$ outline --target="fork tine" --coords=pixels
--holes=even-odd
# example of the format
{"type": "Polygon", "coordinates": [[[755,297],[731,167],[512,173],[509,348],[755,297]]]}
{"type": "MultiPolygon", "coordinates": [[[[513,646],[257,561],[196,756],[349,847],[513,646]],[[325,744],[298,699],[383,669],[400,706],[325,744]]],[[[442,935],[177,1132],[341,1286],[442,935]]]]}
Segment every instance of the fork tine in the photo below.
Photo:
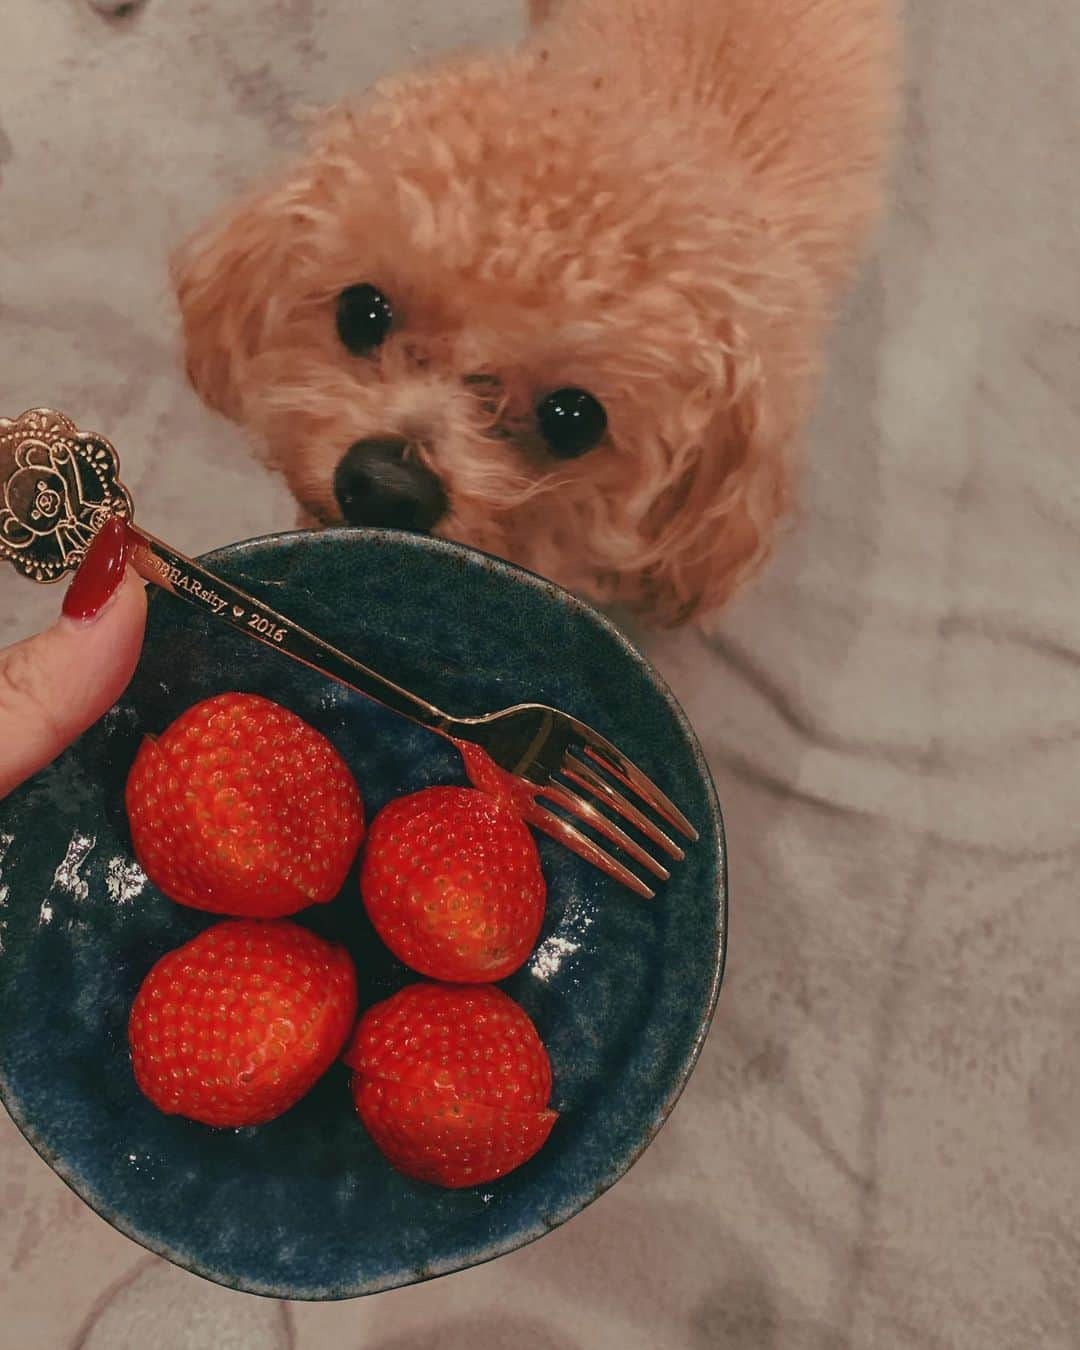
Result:
{"type": "Polygon", "coordinates": [[[655,899],[655,892],[639,878],[573,825],[534,803],[528,817],[529,823],[540,829],[591,864],[646,899],[655,899]]]}
{"type": "Polygon", "coordinates": [[[698,832],[667,796],[635,765],[613,745],[598,733],[583,724],[579,724],[579,731],[584,742],[584,753],[609,774],[639,796],[671,825],[692,841],[698,841],[698,832]]]}
{"type": "Polygon", "coordinates": [[[553,802],[577,817],[662,880],[670,880],[670,872],[590,801],[552,781],[541,789],[537,796],[553,802]]]}
{"type": "Polygon", "coordinates": [[[564,760],[562,774],[573,782],[600,797],[647,837],[666,851],[677,861],[683,861],[685,857],[684,850],[615,788],[587,765],[569,753],[564,760]]]}

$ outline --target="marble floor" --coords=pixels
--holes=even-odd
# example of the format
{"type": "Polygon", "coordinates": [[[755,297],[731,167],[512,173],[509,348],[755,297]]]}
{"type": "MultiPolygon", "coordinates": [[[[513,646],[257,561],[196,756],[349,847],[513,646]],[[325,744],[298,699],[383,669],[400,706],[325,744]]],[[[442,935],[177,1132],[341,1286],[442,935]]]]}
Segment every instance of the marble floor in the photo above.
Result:
{"type": "MultiPolygon", "coordinates": [[[[708,641],[693,632],[641,639],[683,700],[709,754],[727,818],[732,866],[732,956],[716,1022],[698,1071],[670,1123],[634,1171],[600,1202],[548,1238],[491,1266],[353,1304],[287,1306],[222,1290],[157,1260],[117,1234],[65,1189],[5,1120],[0,1125],[0,1311],[11,1345],[92,1350],[311,1350],[330,1344],[374,1350],[722,1350],[998,1350],[1076,1347],[1080,1320],[1080,983],[1080,823],[1080,607],[1076,600],[1080,521],[1080,9],[1073,0],[915,0],[908,6],[910,90],[891,218],[836,335],[830,376],[811,438],[800,519],[767,574],[708,641]]],[[[252,465],[237,435],[202,409],[179,375],[164,258],[178,237],[293,137],[293,108],[326,101],[426,52],[519,30],[518,0],[188,0],[153,0],[111,19],[87,0],[4,0],[0,35],[0,410],[50,402],[107,431],[120,445],[145,524],[189,552],[293,523],[283,488],[252,465]]],[[[0,577],[0,642],[49,617],[56,599],[0,577]]]]}

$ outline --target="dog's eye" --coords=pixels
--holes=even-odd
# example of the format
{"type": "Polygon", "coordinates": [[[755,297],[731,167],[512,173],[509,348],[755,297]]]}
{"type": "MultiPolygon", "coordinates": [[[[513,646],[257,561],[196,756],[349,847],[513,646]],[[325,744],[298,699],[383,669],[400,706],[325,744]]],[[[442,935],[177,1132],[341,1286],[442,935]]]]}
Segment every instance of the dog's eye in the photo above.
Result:
{"type": "Polygon", "coordinates": [[[552,454],[560,458],[576,458],[594,448],[603,439],[607,426],[607,416],[603,405],[587,391],[575,388],[564,388],[551,393],[540,402],[537,409],[538,426],[552,454]]]}
{"type": "Polygon", "coordinates": [[[364,283],[351,286],[342,291],[337,299],[336,320],[338,334],[344,346],[352,353],[358,355],[366,354],[382,344],[392,328],[394,315],[390,302],[374,285],[364,283]]]}

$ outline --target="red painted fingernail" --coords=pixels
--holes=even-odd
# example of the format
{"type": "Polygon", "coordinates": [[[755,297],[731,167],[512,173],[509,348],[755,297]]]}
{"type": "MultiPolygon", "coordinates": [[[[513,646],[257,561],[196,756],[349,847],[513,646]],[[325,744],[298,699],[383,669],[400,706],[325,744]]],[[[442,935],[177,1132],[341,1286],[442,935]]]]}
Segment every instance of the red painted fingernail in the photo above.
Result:
{"type": "Polygon", "coordinates": [[[65,596],[62,608],[64,616],[79,620],[89,620],[96,616],[116,590],[123,578],[130,542],[126,523],[122,518],[113,516],[102,526],[93,540],[65,596]]]}

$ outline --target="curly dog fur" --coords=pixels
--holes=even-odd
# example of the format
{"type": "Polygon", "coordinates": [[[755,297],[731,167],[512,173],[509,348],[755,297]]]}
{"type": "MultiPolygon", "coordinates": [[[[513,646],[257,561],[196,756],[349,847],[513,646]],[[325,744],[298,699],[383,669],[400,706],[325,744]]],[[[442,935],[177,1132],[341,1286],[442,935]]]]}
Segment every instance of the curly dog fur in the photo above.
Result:
{"type": "Polygon", "coordinates": [[[444,484],[450,507],[436,532],[512,559],[603,602],[623,602],[664,624],[717,608],[763,560],[791,497],[794,451],[812,401],[826,327],[876,214],[893,109],[894,18],[889,0],[532,0],[533,32],[518,50],[456,59],[380,84],[370,95],[324,114],[303,157],[203,230],[177,253],[174,268],[192,382],[209,403],[249,428],[314,521],[341,519],[333,488],[335,465],[358,439],[400,436],[444,484]],[[537,398],[564,385],[589,389],[606,407],[609,432],[600,447],[572,462],[551,458],[535,428],[537,398]],[[367,280],[394,299],[395,329],[379,351],[359,360],[342,347],[334,327],[335,298],[344,287],[367,280]]]}

